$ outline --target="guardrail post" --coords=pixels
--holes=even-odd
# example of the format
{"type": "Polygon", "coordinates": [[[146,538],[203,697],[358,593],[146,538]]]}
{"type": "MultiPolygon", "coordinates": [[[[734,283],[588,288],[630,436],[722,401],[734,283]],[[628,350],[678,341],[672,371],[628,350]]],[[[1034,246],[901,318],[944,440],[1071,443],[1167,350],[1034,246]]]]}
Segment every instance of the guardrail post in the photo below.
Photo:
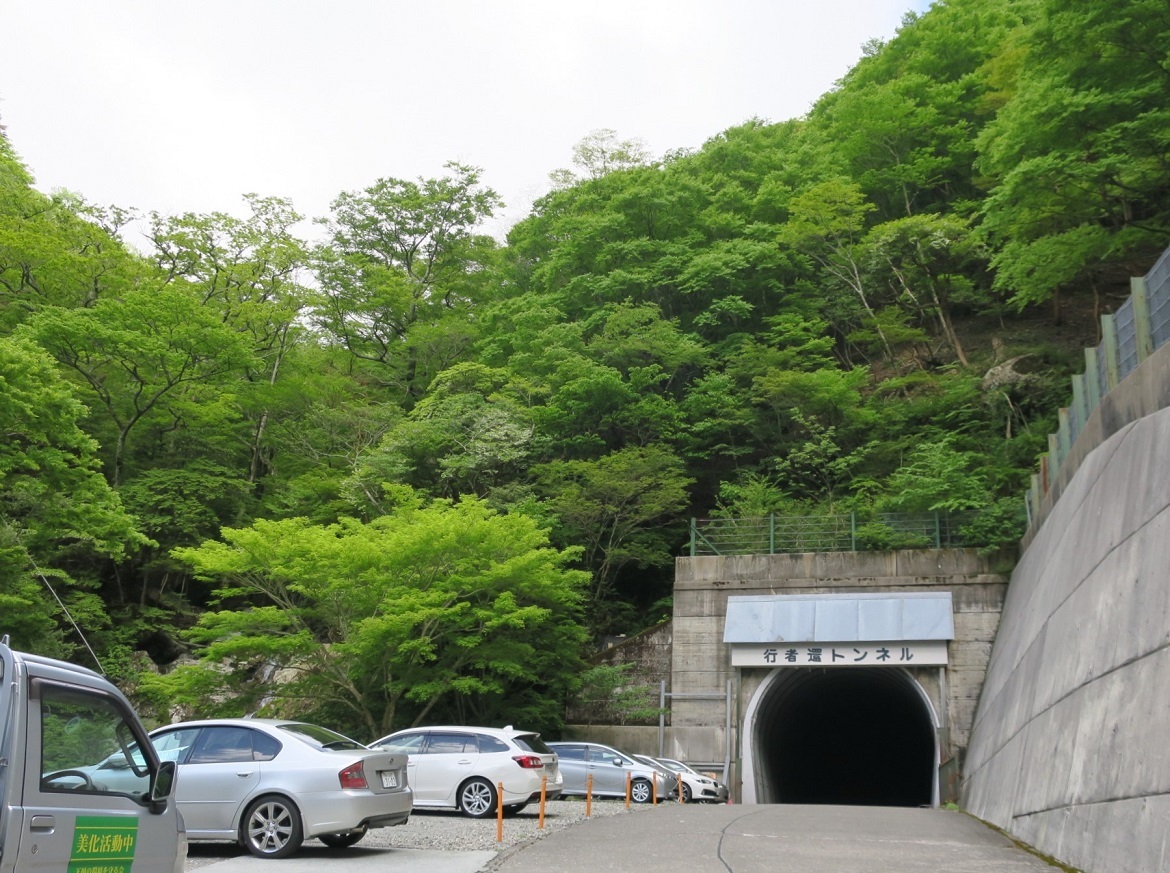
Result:
{"type": "Polygon", "coordinates": [[[1089,413],[1086,394],[1086,375],[1073,375],[1072,379],[1073,399],[1071,408],[1072,412],[1071,419],[1074,431],[1071,441],[1075,442],[1077,436],[1083,431],[1088,419],[1089,413]]]}
{"type": "Polygon", "coordinates": [[[1086,403],[1088,415],[1092,413],[1100,403],[1102,392],[1099,377],[1099,368],[1097,347],[1084,349],[1085,365],[1086,403]]]}
{"type": "Polygon", "coordinates": [[[1058,409],[1059,428],[1057,433],[1060,449],[1060,458],[1062,464],[1069,455],[1071,451],[1072,438],[1068,407],[1058,409]]]}
{"type": "Polygon", "coordinates": [[[1106,384],[1104,393],[1108,393],[1119,384],[1120,379],[1119,375],[1120,371],[1118,335],[1113,314],[1106,314],[1101,316],[1101,323],[1106,370],[1106,384]]]}
{"type": "Polygon", "coordinates": [[[1153,353],[1153,340],[1146,282],[1144,277],[1132,277],[1131,282],[1131,295],[1133,302],[1133,306],[1137,359],[1139,363],[1143,361],[1153,353]]]}

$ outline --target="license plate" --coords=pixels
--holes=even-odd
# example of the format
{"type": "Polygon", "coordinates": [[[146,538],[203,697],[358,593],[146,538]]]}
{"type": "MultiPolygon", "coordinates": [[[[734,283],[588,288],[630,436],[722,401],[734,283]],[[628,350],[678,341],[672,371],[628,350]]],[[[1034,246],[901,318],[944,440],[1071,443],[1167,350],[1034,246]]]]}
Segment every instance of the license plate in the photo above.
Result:
{"type": "Polygon", "coordinates": [[[383,788],[394,788],[398,787],[397,776],[396,772],[390,771],[380,771],[381,782],[383,788]]]}

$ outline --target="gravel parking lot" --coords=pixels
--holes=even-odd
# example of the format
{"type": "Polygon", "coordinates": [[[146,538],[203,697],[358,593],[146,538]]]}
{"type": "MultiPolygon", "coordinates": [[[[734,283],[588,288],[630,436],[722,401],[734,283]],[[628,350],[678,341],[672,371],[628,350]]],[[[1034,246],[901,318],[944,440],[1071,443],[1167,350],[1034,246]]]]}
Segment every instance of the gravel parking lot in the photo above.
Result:
{"type": "MultiPolygon", "coordinates": [[[[586,805],[583,799],[574,798],[547,802],[543,830],[539,826],[539,805],[535,804],[503,822],[503,841],[497,841],[497,822],[495,818],[472,819],[453,811],[416,809],[406,825],[370,831],[359,846],[413,849],[436,849],[452,851],[494,851],[501,853],[585,820],[586,805]]],[[[209,866],[225,859],[247,855],[246,851],[232,843],[190,843],[186,870],[209,866]]],[[[643,812],[654,808],[649,805],[631,805],[627,811],[624,800],[594,800],[590,811],[593,818],[643,812]]],[[[337,858],[344,859],[344,850],[338,850],[337,858]]]]}

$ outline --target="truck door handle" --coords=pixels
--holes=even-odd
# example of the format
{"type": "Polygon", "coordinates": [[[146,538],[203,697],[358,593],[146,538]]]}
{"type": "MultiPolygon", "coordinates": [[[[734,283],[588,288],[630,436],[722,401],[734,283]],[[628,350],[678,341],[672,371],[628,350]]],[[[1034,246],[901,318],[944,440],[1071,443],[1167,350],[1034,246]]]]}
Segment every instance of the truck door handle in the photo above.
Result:
{"type": "Polygon", "coordinates": [[[55,828],[55,819],[53,815],[33,815],[30,822],[30,831],[41,831],[52,832],[55,828]]]}

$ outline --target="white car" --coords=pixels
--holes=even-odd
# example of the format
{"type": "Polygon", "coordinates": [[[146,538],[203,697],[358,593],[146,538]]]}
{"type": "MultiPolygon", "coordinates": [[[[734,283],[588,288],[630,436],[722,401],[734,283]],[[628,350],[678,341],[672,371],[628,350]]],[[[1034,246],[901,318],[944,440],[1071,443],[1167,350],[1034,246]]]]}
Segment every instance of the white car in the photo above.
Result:
{"type": "Polygon", "coordinates": [[[663,758],[654,758],[660,763],[678,775],[683,784],[683,798],[685,802],[699,802],[726,803],[729,797],[729,791],[726,785],[703,774],[682,762],[675,759],[663,758]]]}
{"type": "MultiPolygon", "coordinates": [[[[358,842],[369,829],[406,824],[414,804],[406,772],[407,756],[371,750],[354,740],[323,727],[294,721],[262,719],[220,719],[179,723],[154,730],[149,736],[161,759],[177,761],[176,799],[190,840],[236,841],[261,858],[283,858],[295,852],[307,838],[316,838],[331,848],[343,848],[358,842]]],[[[113,757],[96,766],[91,777],[98,781],[115,780],[120,769],[113,757]]],[[[123,761],[122,772],[132,769],[123,761]]]]}
{"type": "Polygon", "coordinates": [[[474,818],[494,815],[497,802],[502,802],[504,815],[513,815],[541,797],[542,788],[548,801],[561,795],[562,783],[557,756],[535,732],[506,728],[454,726],[435,726],[403,730],[374,741],[369,747],[409,756],[408,772],[416,807],[455,808],[474,818]],[[503,787],[503,798],[496,797],[500,783],[503,787]]]}

